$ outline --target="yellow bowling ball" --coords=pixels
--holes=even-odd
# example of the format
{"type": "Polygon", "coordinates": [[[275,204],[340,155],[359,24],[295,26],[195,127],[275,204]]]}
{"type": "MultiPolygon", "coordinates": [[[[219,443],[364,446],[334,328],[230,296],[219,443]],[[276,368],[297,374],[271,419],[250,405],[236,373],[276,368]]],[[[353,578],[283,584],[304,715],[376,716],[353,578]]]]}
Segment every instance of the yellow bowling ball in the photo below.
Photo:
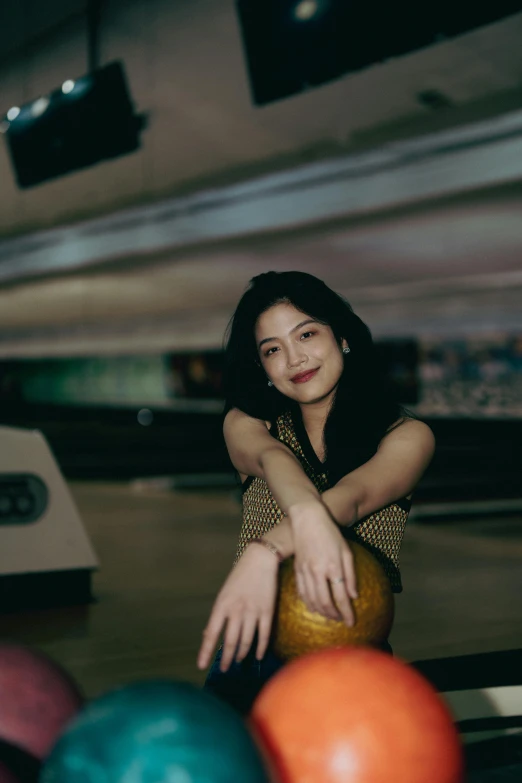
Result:
{"type": "Polygon", "coordinates": [[[290,660],[319,649],[349,645],[368,645],[378,647],[387,639],[392,627],[394,615],[394,598],[389,581],[381,565],[367,549],[354,542],[349,542],[353,555],[357,582],[358,598],[351,601],[355,617],[355,626],[349,627],[342,621],[331,620],[320,614],[309,611],[297,592],[294,568],[294,558],[290,558],[281,565],[279,592],[274,631],[274,649],[277,655],[284,660],[290,660]]]}

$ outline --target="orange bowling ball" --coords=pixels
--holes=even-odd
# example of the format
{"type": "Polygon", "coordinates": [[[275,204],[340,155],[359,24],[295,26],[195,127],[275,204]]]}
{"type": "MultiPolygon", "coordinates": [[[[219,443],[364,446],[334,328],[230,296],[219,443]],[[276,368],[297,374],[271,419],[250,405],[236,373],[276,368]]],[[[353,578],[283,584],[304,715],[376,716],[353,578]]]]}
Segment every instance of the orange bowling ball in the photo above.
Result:
{"type": "Polygon", "coordinates": [[[463,783],[463,754],[458,734],[447,707],[430,683],[412,667],[383,652],[366,647],[346,647],[312,653],[288,664],[267,683],[254,704],[250,717],[250,726],[274,771],[275,778],[283,783],[463,783]]]}
{"type": "Polygon", "coordinates": [[[293,557],[281,565],[278,605],[275,619],[273,644],[276,654],[284,660],[291,660],[312,651],[346,645],[367,645],[379,647],[386,640],[392,628],[394,613],[394,598],[389,581],[381,565],[369,551],[358,543],[350,542],[357,580],[358,598],[352,601],[355,617],[355,626],[349,627],[342,621],[336,621],[310,611],[297,593],[293,557]]]}

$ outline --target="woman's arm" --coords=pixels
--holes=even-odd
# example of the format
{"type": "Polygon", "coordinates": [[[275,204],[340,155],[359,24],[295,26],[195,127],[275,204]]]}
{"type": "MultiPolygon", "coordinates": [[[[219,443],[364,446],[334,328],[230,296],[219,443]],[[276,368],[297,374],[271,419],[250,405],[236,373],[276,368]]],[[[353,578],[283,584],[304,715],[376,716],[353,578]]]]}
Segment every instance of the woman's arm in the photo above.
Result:
{"type": "Polygon", "coordinates": [[[265,422],[253,418],[234,408],[227,414],[224,424],[224,434],[229,456],[235,468],[240,474],[262,478],[267,482],[271,492],[282,511],[287,514],[293,506],[308,502],[321,502],[320,494],[312,482],[306,475],[299,461],[287,446],[273,437],[270,433],[265,422]]]}
{"type": "Polygon", "coordinates": [[[301,464],[289,448],[271,435],[265,422],[254,419],[241,411],[234,409],[227,414],[224,424],[224,435],[231,460],[240,474],[263,478],[282,511],[286,514],[288,521],[274,527],[264,538],[274,543],[285,557],[296,554],[296,579],[299,592],[311,610],[336,618],[340,615],[349,624],[353,624],[353,613],[349,599],[357,597],[356,582],[351,551],[340,533],[319,492],[306,474],[301,464]],[[294,526],[306,530],[306,542],[301,535],[297,542],[293,534],[294,526]],[[336,580],[335,587],[329,588],[329,578],[336,580]]]}
{"type": "MultiPolygon", "coordinates": [[[[435,449],[435,439],[431,430],[424,422],[408,419],[384,437],[376,453],[369,461],[345,476],[333,487],[322,494],[321,499],[328,509],[335,521],[341,526],[349,526],[394,502],[411,494],[430,463],[435,449]]],[[[294,552],[294,536],[290,519],[286,518],[263,537],[278,547],[284,557],[290,557],[294,552]]]]}
{"type": "MultiPolygon", "coordinates": [[[[333,488],[320,495],[290,450],[271,436],[265,424],[238,411],[230,411],[225,422],[225,435],[232,462],[240,473],[264,478],[287,518],[263,537],[275,544],[284,556],[296,554],[296,574],[299,592],[311,609],[332,617],[338,617],[336,605],[348,624],[353,622],[349,597],[357,597],[352,556],[334,521],[341,525],[349,525],[394,501],[410,494],[432,458],[435,440],[431,431],[423,422],[408,420],[384,437],[373,459],[340,480],[333,488]],[[344,575],[346,582],[329,586],[329,578],[344,575]]],[[[245,656],[256,629],[259,633],[258,657],[262,657],[267,647],[274,604],[277,562],[274,556],[261,547],[254,546],[247,549],[216,600],[205,634],[198,664],[205,669],[223,626],[227,626],[222,666],[225,670],[239,649],[238,660],[245,656]]]]}
{"type": "MultiPolygon", "coordinates": [[[[264,538],[275,536],[275,543],[285,556],[294,553],[297,588],[310,609],[335,619],[344,619],[347,624],[353,625],[353,614],[350,599],[357,596],[352,554],[317,490],[305,473],[300,463],[288,448],[271,436],[264,422],[253,419],[238,411],[230,411],[225,420],[224,433],[230,457],[239,473],[264,478],[277,502],[289,518],[264,538]],[[292,525],[298,525],[300,532],[294,541],[292,525]]],[[[246,655],[257,631],[258,635],[257,657],[263,657],[268,644],[276,596],[278,562],[273,554],[262,547],[254,544],[247,547],[216,598],[203,638],[197,664],[202,668],[206,667],[222,630],[226,628],[221,666],[225,671],[233,659],[240,660],[246,655]]]]}
{"type": "Polygon", "coordinates": [[[386,435],[381,442],[376,453],[369,461],[345,476],[333,487],[322,494],[322,499],[339,525],[349,525],[402,498],[407,497],[412,493],[431,461],[435,447],[435,438],[430,428],[422,421],[407,419],[386,435]]]}
{"type": "MultiPolygon", "coordinates": [[[[320,544],[324,530],[315,521],[322,515],[319,504],[324,506],[338,525],[350,525],[397,500],[411,494],[431,461],[434,452],[435,440],[431,429],[421,421],[407,419],[388,433],[382,440],[376,453],[370,460],[344,477],[332,488],[320,494],[305,473],[299,461],[287,447],[273,438],[264,422],[252,418],[240,411],[234,410],[229,413],[225,421],[225,437],[231,458],[239,472],[265,479],[279,506],[288,516],[263,537],[279,549],[284,558],[296,553],[296,537],[308,539],[308,547],[300,546],[300,555],[309,559],[312,555],[312,547],[320,544]]],[[[305,578],[301,587],[303,596],[312,607],[317,589],[308,588],[310,578],[305,578]]],[[[348,597],[355,597],[355,575],[350,578],[348,597]]],[[[318,579],[324,581],[324,573],[318,579]]],[[[322,589],[321,596],[327,600],[322,589]]],[[[314,561],[317,568],[317,555],[314,561]]]]}
{"type": "Polygon", "coordinates": [[[323,502],[338,525],[350,525],[397,500],[411,494],[430,463],[434,452],[435,440],[431,429],[421,421],[407,419],[383,438],[375,455],[367,462],[341,479],[334,487],[320,494],[307,476],[298,460],[287,447],[271,436],[264,422],[254,419],[239,411],[230,411],[225,422],[225,436],[232,461],[240,473],[257,476],[265,479],[280,508],[287,514],[287,518],[264,536],[278,547],[286,558],[295,552],[290,517],[298,524],[309,503],[323,502]]]}

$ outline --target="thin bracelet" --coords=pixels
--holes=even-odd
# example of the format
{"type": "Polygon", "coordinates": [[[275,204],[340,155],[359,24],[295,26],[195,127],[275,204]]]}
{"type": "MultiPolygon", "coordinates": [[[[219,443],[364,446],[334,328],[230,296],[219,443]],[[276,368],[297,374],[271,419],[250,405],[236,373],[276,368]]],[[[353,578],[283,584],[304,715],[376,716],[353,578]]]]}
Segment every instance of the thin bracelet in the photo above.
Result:
{"type": "Polygon", "coordinates": [[[273,553],[278,559],[279,563],[283,562],[284,558],[280,551],[275,545],[268,541],[261,538],[254,538],[247,543],[252,544],[259,544],[263,546],[273,553]]]}

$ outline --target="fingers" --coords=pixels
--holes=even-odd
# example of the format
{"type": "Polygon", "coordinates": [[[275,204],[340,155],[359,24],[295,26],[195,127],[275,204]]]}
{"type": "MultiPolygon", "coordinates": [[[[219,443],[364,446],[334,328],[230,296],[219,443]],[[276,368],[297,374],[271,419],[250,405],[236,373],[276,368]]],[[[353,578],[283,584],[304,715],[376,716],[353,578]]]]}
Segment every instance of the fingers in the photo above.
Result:
{"type": "Polygon", "coordinates": [[[316,586],[314,578],[311,571],[306,564],[303,567],[301,572],[303,577],[304,589],[303,599],[305,603],[310,611],[320,613],[320,607],[316,592],[316,586]]]}
{"type": "Polygon", "coordinates": [[[267,614],[258,618],[254,615],[248,615],[242,620],[238,618],[222,618],[217,615],[212,618],[203,634],[203,641],[198,656],[198,668],[205,669],[209,664],[225,621],[227,622],[220,663],[220,670],[224,672],[228,670],[233,660],[241,662],[252,648],[256,631],[259,626],[256,656],[259,660],[265,655],[271,634],[272,618],[267,614]]]}
{"type": "Polygon", "coordinates": [[[241,619],[233,617],[228,619],[222,651],[222,655],[220,663],[220,669],[223,673],[227,671],[235,656],[239,641],[241,630],[241,619]]]}
{"type": "Polygon", "coordinates": [[[263,658],[267,650],[269,642],[272,624],[272,618],[268,615],[262,615],[259,620],[258,629],[258,641],[256,653],[256,657],[259,661],[263,658]]]}
{"type": "Polygon", "coordinates": [[[225,621],[223,614],[219,610],[213,609],[207,626],[203,633],[203,639],[198,656],[197,662],[198,668],[203,669],[207,668],[215,648],[225,621]]]}
{"type": "MultiPolygon", "coordinates": [[[[323,575],[322,578],[316,578],[316,591],[320,608],[320,613],[329,618],[337,621],[341,619],[341,615],[334,603],[330,589],[330,585],[327,579],[326,580],[323,575]]],[[[341,588],[343,588],[343,584],[340,584],[341,588]]]]}
{"type": "Polygon", "coordinates": [[[328,579],[322,569],[316,569],[314,573],[311,567],[305,564],[300,571],[296,571],[296,582],[299,595],[311,612],[317,613],[334,620],[340,620],[341,616],[336,607],[329,589],[328,579]]]}
{"type": "Polygon", "coordinates": [[[354,564],[352,552],[347,546],[341,557],[342,581],[339,581],[339,577],[332,577],[330,584],[335,603],[345,623],[350,627],[355,624],[355,616],[352,604],[350,599],[354,600],[358,597],[354,564]]]}
{"type": "Polygon", "coordinates": [[[330,584],[334,600],[339,612],[340,618],[351,628],[354,624],[354,615],[352,606],[347,594],[345,582],[332,581],[330,584]]]}
{"type": "Polygon", "coordinates": [[[346,581],[346,591],[349,597],[356,600],[358,597],[357,583],[353,557],[352,552],[347,545],[342,554],[342,567],[343,575],[346,581]]]}
{"type": "Polygon", "coordinates": [[[351,601],[358,597],[355,571],[352,551],[345,545],[339,554],[339,562],[334,564],[332,560],[327,567],[305,562],[300,568],[296,568],[296,582],[298,593],[310,611],[318,613],[331,619],[344,621],[348,626],[353,626],[355,618],[351,601]]]}
{"type": "Polygon", "coordinates": [[[253,615],[246,615],[243,620],[239,644],[237,648],[235,659],[238,663],[243,660],[251,649],[257,625],[257,618],[253,615]]]}

